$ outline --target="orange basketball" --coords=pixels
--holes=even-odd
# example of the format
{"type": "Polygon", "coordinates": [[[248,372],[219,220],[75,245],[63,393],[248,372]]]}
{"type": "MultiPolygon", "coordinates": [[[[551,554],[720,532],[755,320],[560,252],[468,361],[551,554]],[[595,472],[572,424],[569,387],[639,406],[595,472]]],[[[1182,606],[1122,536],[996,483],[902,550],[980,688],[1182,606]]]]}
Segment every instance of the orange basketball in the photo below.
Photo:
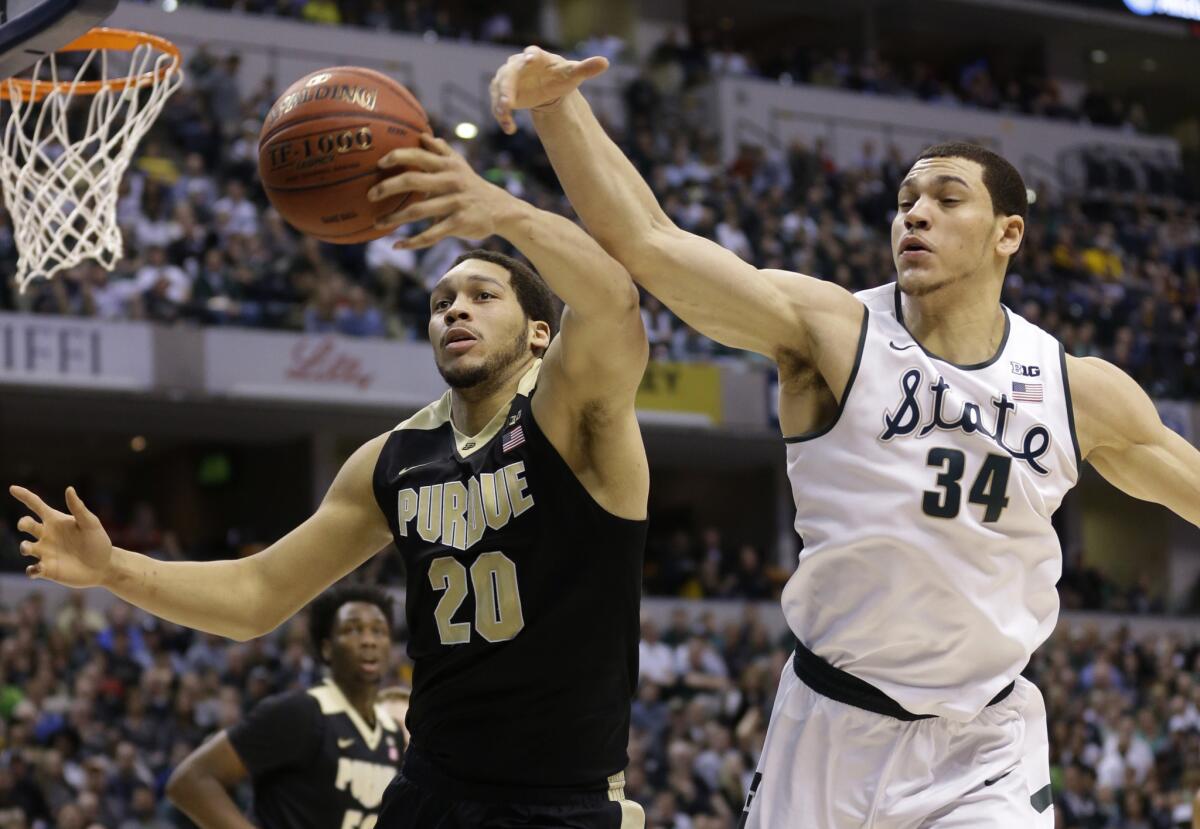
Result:
{"type": "Polygon", "coordinates": [[[420,198],[417,194],[405,194],[376,204],[367,200],[367,190],[383,179],[397,174],[400,169],[380,170],[376,162],[393,149],[419,146],[419,134],[431,132],[427,117],[419,102],[404,86],[379,72],[359,67],[333,67],[311,73],[292,84],[272,107],[262,127],[259,148],[259,170],[263,186],[272,204],[294,228],[323,241],[344,244],[365,242],[387,234],[375,227],[376,220],[420,198]]]}

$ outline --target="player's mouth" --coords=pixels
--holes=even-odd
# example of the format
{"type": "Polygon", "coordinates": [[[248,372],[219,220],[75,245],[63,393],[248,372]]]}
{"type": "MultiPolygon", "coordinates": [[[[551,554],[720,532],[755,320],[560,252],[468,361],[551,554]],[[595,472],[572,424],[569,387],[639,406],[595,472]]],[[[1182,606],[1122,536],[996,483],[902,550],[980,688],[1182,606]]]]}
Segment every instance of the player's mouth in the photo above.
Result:
{"type": "Polygon", "coordinates": [[[902,237],[899,247],[899,257],[902,261],[915,264],[927,260],[933,253],[932,247],[924,240],[917,236],[910,234],[902,237]]]}
{"type": "Polygon", "coordinates": [[[462,326],[455,326],[447,331],[443,338],[443,348],[448,352],[459,354],[467,351],[477,343],[479,338],[475,333],[462,326]]]}
{"type": "Polygon", "coordinates": [[[360,669],[364,673],[377,676],[382,670],[382,665],[381,660],[376,657],[365,657],[359,660],[360,669]]]}

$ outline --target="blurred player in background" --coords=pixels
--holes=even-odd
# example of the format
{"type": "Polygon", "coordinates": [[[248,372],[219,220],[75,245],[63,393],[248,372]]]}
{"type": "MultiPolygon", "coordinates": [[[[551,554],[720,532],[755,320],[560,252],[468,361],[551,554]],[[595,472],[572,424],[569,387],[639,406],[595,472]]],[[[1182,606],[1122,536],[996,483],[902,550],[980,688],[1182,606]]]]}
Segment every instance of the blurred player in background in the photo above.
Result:
{"type": "Polygon", "coordinates": [[[379,700],[380,683],[387,670],[393,622],[391,598],[379,587],[347,585],[325,592],[310,607],[310,638],[321,661],[329,666],[329,677],[321,686],[277,695],[258,704],[242,722],[210,739],[186,758],[174,772],[167,786],[168,797],[202,829],[260,826],[266,829],[366,828],[375,824],[384,791],[399,769],[404,743],[400,728],[379,700]],[[248,778],[253,782],[255,825],[243,816],[229,791],[248,778]]]}
{"type": "Polygon", "coordinates": [[[550,285],[515,259],[482,250],[463,255],[433,289],[428,330],[437,366],[450,388],[440,400],[358,449],[343,466],[314,516],[259,554],[237,561],[166,563],[115,547],[73,488],[66,491],[68,514],[52,508],[31,491],[14,486],[12,493],[35,513],[17,524],[35,540],[23,542],[22,552],[38,560],[27,573],[74,587],[101,585],[132,604],[179,624],[239,639],[257,637],[279,625],[319,592],[394,541],[407,564],[407,617],[414,670],[408,725],[412,739],[402,772],[385,796],[379,827],[547,825],[589,827],[641,826],[644,816],[622,793],[631,703],[636,686],[640,593],[649,475],[633,402],[649,355],[635,288],[627,272],[572,222],[521,202],[478,176],[444,141],[426,137],[422,148],[396,151],[382,161],[400,173],[374,189],[373,198],[412,189],[428,197],[391,218],[392,225],[433,218],[433,226],[399,245],[419,248],[450,234],[473,240],[499,234],[528,256],[550,285]],[[550,288],[567,303],[560,323],[550,288]]]}
{"type": "Polygon", "coordinates": [[[719,245],[676,227],[636,170],[604,132],[576,87],[608,65],[602,57],[570,62],[532,46],[500,68],[492,84],[495,113],[506,131],[513,132],[512,109],[532,108],[535,126],[571,203],[596,239],[644,286],[691,326],[720,343],[765,354],[779,364],[781,422],[804,551],[783,595],[783,611],[798,640],[795,657],[783,676],[744,819],[749,827],[921,827],[925,829],[1053,827],[1045,708],[1039,691],[1019,674],[1057,623],[1061,548],[1050,518],[1078,477],[1083,457],[1123,492],[1164,505],[1200,525],[1200,452],[1163,425],[1145,391],[1116,367],[1099,359],[1067,357],[1057,340],[1000,305],[1004,275],[1024,236],[1028,192],[1017,170],[996,154],[971,144],[945,144],[925,150],[900,185],[891,235],[898,282],[852,295],[836,284],[786,271],[758,270],[719,245]]]}

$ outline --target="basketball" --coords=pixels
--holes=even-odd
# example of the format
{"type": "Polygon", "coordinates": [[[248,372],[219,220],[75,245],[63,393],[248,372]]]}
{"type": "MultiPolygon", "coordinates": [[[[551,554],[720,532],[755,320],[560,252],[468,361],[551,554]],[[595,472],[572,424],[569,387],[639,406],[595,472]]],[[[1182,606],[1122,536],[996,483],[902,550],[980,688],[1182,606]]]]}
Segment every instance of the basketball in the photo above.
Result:
{"type": "Polygon", "coordinates": [[[259,143],[259,169],[263,187],[272,204],[293,228],[324,241],[339,244],[361,243],[387,234],[375,226],[377,219],[400,209],[418,197],[410,192],[375,204],[367,200],[368,189],[398,170],[381,171],[376,163],[391,150],[418,146],[420,132],[431,132],[426,113],[418,101],[404,86],[379,72],[359,67],[331,67],[314,72],[294,82],[273,105],[264,122],[259,143]]]}

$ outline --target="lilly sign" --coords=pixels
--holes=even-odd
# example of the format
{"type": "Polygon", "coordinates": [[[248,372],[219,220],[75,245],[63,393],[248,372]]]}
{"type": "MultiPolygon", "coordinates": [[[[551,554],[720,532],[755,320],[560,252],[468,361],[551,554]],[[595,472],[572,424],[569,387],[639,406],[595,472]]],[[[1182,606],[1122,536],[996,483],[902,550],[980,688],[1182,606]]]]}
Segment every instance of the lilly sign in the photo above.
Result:
{"type": "Polygon", "coordinates": [[[1136,14],[1144,16],[1159,14],[1180,18],[1200,21],[1200,0],[1124,0],[1125,5],[1136,14]]]}

